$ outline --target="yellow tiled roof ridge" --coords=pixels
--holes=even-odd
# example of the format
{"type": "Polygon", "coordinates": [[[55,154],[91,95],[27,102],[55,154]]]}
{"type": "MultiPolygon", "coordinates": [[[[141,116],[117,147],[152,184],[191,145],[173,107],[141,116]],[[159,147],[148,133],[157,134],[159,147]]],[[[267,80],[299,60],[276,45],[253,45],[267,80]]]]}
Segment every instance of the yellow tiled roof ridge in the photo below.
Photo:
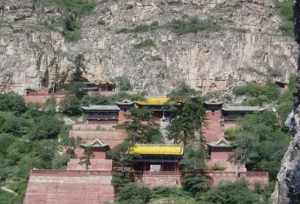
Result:
{"type": "Polygon", "coordinates": [[[149,97],[142,101],[136,101],[137,104],[144,105],[163,105],[169,102],[170,102],[170,98],[169,98],[166,96],[157,96],[153,97],[149,97]]]}
{"type": "Polygon", "coordinates": [[[183,154],[184,147],[182,145],[170,144],[136,144],[130,148],[128,152],[130,153],[128,154],[145,155],[171,155],[182,156],[183,154]]]}

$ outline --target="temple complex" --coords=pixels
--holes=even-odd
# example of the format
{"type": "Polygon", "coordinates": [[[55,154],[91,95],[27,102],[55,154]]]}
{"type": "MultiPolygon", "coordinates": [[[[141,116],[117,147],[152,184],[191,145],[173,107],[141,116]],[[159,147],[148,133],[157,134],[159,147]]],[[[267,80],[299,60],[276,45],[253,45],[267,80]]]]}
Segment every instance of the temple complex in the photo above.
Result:
{"type": "MultiPolygon", "coordinates": [[[[25,204],[55,203],[92,203],[103,204],[114,200],[115,194],[112,184],[112,173],[118,169],[114,164],[112,160],[107,158],[106,154],[108,150],[118,146],[128,137],[126,130],[118,128],[117,124],[121,124],[128,119],[128,114],[124,114],[135,104],[130,101],[125,100],[112,105],[93,105],[81,107],[85,114],[86,121],[74,124],[69,133],[69,137],[80,140],[80,145],[75,149],[74,156],[68,163],[66,170],[32,170],[29,180],[28,187],[25,198],[25,204]]],[[[220,102],[205,102],[206,116],[202,131],[207,143],[208,158],[207,161],[207,168],[202,172],[210,179],[210,185],[214,186],[223,181],[235,181],[243,178],[253,186],[257,184],[264,186],[268,184],[269,180],[267,172],[254,172],[248,171],[244,165],[234,163],[232,157],[235,147],[232,143],[225,138],[225,129],[233,126],[228,124],[238,124],[239,119],[247,114],[264,110],[260,107],[240,106],[232,106],[224,105],[220,102]]],[[[180,162],[183,158],[184,154],[184,147],[181,145],[169,144],[133,144],[127,151],[133,158],[131,167],[135,181],[151,188],[158,187],[180,187],[182,174],[180,166],[180,162]]],[[[136,102],[137,107],[149,109],[154,112],[154,118],[167,119],[170,99],[166,97],[150,97],[143,101],[136,102]]]]}

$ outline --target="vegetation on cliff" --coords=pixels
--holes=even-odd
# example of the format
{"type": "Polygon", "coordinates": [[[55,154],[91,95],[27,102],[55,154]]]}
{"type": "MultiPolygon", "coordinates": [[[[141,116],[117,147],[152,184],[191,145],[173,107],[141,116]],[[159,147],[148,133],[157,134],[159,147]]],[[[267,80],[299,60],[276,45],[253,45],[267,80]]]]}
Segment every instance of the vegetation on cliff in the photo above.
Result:
{"type": "Polygon", "coordinates": [[[66,137],[66,128],[57,116],[53,110],[41,111],[37,108],[32,106],[26,106],[22,97],[11,93],[6,94],[0,94],[0,179],[0,203],[10,204],[15,203],[21,203],[24,194],[29,173],[32,168],[40,168],[45,169],[58,168],[62,168],[68,160],[69,156],[64,154],[60,146],[66,137]]]}

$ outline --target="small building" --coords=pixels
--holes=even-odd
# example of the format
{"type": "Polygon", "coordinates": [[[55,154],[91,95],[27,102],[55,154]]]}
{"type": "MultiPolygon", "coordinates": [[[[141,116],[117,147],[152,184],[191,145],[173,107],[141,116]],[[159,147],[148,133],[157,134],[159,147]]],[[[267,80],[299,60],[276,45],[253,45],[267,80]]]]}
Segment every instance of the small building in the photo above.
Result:
{"type": "Polygon", "coordinates": [[[82,144],[80,146],[83,150],[90,149],[93,153],[93,158],[98,159],[105,159],[105,152],[109,150],[110,149],[109,145],[104,143],[104,142],[99,139],[95,139],[94,141],[88,143],[82,144]]]}
{"type": "Polygon", "coordinates": [[[98,85],[94,83],[90,82],[82,82],[82,88],[81,86],[80,90],[88,93],[93,92],[97,93],[99,89],[98,85]]]}
{"type": "Polygon", "coordinates": [[[224,138],[222,138],[218,140],[219,141],[209,143],[207,144],[208,148],[209,158],[208,164],[209,168],[216,170],[229,171],[233,171],[246,172],[246,170],[245,165],[240,165],[238,166],[232,162],[232,157],[234,153],[234,147],[229,141],[224,138]]]}
{"type": "Polygon", "coordinates": [[[157,172],[164,171],[179,171],[179,163],[182,158],[184,148],[180,145],[158,144],[137,144],[129,149],[129,154],[134,155],[134,170],[139,171],[145,172],[146,171],[154,172],[153,171],[157,172]]]}
{"type": "Polygon", "coordinates": [[[156,144],[137,144],[129,149],[129,154],[134,155],[133,164],[133,168],[135,171],[135,175],[136,181],[142,183],[150,188],[163,186],[164,187],[181,187],[181,175],[179,169],[179,164],[183,156],[183,146],[178,145],[156,144]]]}
{"type": "Polygon", "coordinates": [[[126,100],[124,100],[117,102],[116,101],[116,105],[118,105],[121,111],[126,112],[132,108],[134,107],[134,102],[133,102],[130,100],[124,99],[126,100]]]}
{"type": "Polygon", "coordinates": [[[86,152],[88,149],[91,151],[90,158],[90,165],[88,166],[88,170],[90,171],[112,171],[112,160],[108,159],[106,159],[106,152],[110,149],[108,145],[103,142],[99,139],[95,139],[95,140],[89,143],[81,144],[80,147],[82,148],[76,148],[75,153],[75,158],[70,159],[67,166],[67,170],[87,170],[86,168],[87,168],[85,164],[83,163],[81,159],[87,156],[86,152]]]}
{"type": "Polygon", "coordinates": [[[204,104],[204,108],[208,111],[214,111],[212,112],[222,110],[223,104],[223,102],[215,101],[205,101],[204,104]]]}
{"type": "Polygon", "coordinates": [[[100,92],[114,92],[116,88],[116,84],[110,81],[102,81],[98,82],[99,93],[100,92]]]}
{"type": "Polygon", "coordinates": [[[225,130],[227,129],[236,127],[238,125],[238,121],[243,117],[248,114],[265,111],[265,109],[259,106],[251,106],[233,105],[224,105],[222,109],[222,114],[224,121],[224,126],[225,130]]]}
{"type": "Polygon", "coordinates": [[[169,98],[165,96],[161,96],[159,97],[149,97],[142,101],[136,101],[136,104],[138,108],[144,108],[153,112],[153,116],[158,117],[160,118],[164,116],[167,117],[170,115],[170,111],[169,109],[170,105],[174,105],[174,102],[171,101],[170,98],[169,98]]]}
{"type": "Polygon", "coordinates": [[[86,115],[86,118],[88,122],[105,121],[118,121],[119,117],[120,108],[118,106],[114,105],[92,105],[88,106],[83,106],[82,109],[86,115]]]}

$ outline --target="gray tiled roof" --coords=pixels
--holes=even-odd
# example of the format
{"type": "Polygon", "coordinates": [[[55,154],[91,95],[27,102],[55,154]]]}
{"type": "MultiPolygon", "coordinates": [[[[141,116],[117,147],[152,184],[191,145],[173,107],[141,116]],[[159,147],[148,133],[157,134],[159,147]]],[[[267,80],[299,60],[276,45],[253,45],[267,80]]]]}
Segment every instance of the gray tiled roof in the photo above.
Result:
{"type": "Polygon", "coordinates": [[[82,106],[82,109],[86,111],[96,110],[111,111],[111,110],[116,111],[120,111],[120,108],[116,105],[91,105],[89,106],[82,106]]]}
{"type": "Polygon", "coordinates": [[[265,108],[258,106],[251,106],[235,105],[224,105],[222,109],[224,111],[250,111],[248,112],[263,111],[264,109],[265,108]]]}

